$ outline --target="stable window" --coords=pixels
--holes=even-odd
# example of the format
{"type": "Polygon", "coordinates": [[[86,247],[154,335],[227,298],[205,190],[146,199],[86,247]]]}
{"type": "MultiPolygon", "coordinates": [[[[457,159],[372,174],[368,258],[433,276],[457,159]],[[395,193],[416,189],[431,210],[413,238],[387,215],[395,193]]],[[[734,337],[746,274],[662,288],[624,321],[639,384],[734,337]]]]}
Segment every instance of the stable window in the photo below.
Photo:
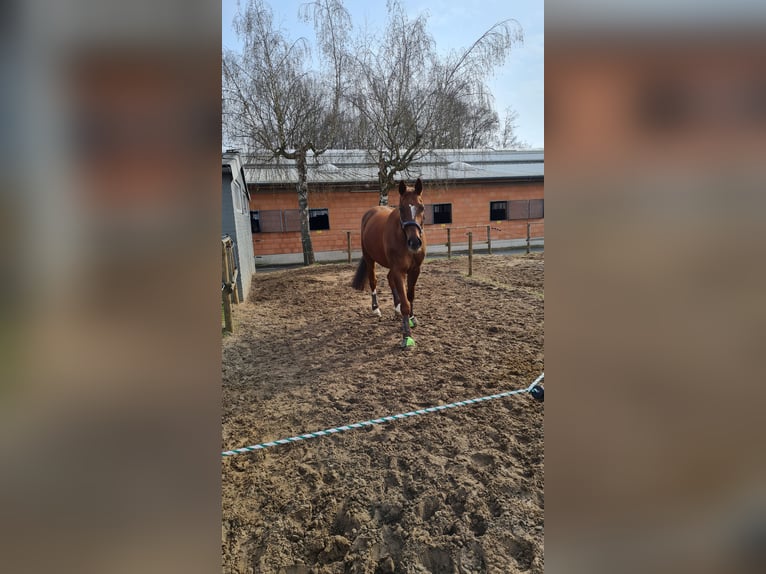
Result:
{"type": "Polygon", "coordinates": [[[508,219],[507,212],[507,201],[494,201],[490,203],[490,221],[502,221],[508,219]]]}
{"type": "Polygon", "coordinates": [[[309,209],[309,227],[311,231],[322,230],[330,230],[329,219],[329,210],[325,208],[321,209],[309,209]]]}
{"type": "Polygon", "coordinates": [[[259,211],[250,211],[251,233],[257,233],[261,232],[260,223],[260,218],[259,211]]]}
{"type": "Polygon", "coordinates": [[[501,201],[490,202],[490,221],[516,220],[541,219],[544,217],[544,199],[533,199],[531,200],[523,200],[501,201]]]}
{"type": "Polygon", "coordinates": [[[452,204],[445,203],[443,204],[433,204],[433,224],[448,224],[452,223],[452,204]]]}
{"type": "Polygon", "coordinates": [[[282,210],[260,210],[257,211],[259,219],[259,228],[261,233],[276,232],[283,232],[283,225],[282,210]]]}
{"type": "Polygon", "coordinates": [[[423,221],[423,225],[442,224],[452,224],[452,204],[424,204],[423,221]]]}
{"type": "Polygon", "coordinates": [[[290,209],[283,211],[283,231],[288,232],[296,232],[301,230],[300,213],[300,209],[290,209]]]}
{"type": "Polygon", "coordinates": [[[529,200],[518,200],[514,201],[509,201],[509,207],[508,220],[514,220],[529,219],[529,200]]]}

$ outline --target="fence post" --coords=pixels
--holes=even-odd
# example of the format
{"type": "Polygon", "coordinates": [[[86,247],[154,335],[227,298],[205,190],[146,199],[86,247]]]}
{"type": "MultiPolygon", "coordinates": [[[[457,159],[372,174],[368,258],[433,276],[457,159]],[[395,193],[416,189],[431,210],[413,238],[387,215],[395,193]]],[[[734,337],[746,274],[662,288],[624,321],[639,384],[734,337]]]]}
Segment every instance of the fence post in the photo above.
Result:
{"type": "Polygon", "coordinates": [[[222,241],[222,300],[224,319],[224,329],[228,332],[233,332],[232,319],[231,296],[229,288],[230,282],[230,273],[229,260],[226,241],[222,241]]]}
{"type": "Polygon", "coordinates": [[[232,317],[232,309],[230,295],[226,286],[224,286],[222,290],[223,311],[224,317],[224,327],[225,331],[230,333],[233,332],[232,317]]]}
{"type": "Polygon", "coordinates": [[[238,270],[236,266],[236,262],[234,257],[233,246],[233,242],[228,242],[226,247],[229,263],[228,270],[229,268],[228,275],[229,279],[227,281],[232,284],[232,289],[231,294],[233,303],[240,304],[241,299],[237,283],[238,270]]]}
{"type": "Polygon", "coordinates": [[[352,259],[351,238],[351,231],[346,231],[347,237],[347,255],[348,263],[350,264],[352,263],[352,259]]]}
{"type": "Polygon", "coordinates": [[[472,232],[468,232],[468,259],[469,263],[468,276],[472,276],[472,263],[473,249],[472,232]]]}
{"type": "Polygon", "coordinates": [[[448,259],[451,259],[451,228],[447,228],[447,241],[448,255],[448,259]]]}
{"type": "Polygon", "coordinates": [[[527,221],[526,230],[526,253],[530,255],[530,228],[531,224],[527,221]]]}
{"type": "Polygon", "coordinates": [[[487,224],[487,238],[488,254],[492,255],[491,238],[491,226],[487,224]]]}

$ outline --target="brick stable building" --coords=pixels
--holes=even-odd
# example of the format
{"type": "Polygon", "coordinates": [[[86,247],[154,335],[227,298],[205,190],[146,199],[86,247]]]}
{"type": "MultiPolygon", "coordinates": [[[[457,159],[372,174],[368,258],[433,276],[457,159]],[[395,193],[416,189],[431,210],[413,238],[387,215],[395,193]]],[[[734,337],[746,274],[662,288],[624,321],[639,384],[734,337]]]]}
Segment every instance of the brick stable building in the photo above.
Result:
{"type": "MultiPolygon", "coordinates": [[[[424,201],[427,207],[425,226],[429,253],[445,251],[449,228],[453,251],[467,245],[467,232],[472,232],[476,249],[486,246],[488,225],[493,248],[525,244],[528,230],[538,244],[544,232],[544,151],[435,150],[411,165],[405,181],[412,182],[420,176],[424,183],[424,201]]],[[[310,158],[308,171],[310,222],[313,247],[318,261],[342,260],[346,257],[349,232],[355,257],[360,253],[360,225],[363,214],[378,202],[377,166],[366,151],[331,150],[315,159],[310,158]]],[[[250,195],[251,225],[254,253],[257,264],[299,263],[303,261],[300,237],[300,224],[295,186],[298,177],[293,161],[274,162],[251,157],[245,162],[244,171],[250,195]]],[[[395,206],[399,197],[395,188],[389,193],[389,204],[395,206]]]]}

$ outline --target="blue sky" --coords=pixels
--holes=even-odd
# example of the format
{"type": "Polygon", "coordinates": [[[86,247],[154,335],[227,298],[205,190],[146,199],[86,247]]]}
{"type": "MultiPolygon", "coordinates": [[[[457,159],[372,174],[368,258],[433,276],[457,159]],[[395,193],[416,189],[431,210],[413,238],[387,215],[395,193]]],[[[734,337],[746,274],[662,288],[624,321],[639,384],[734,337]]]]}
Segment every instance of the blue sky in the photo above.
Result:
{"type": "MultiPolygon", "coordinates": [[[[485,0],[475,3],[464,0],[400,0],[410,19],[421,12],[429,13],[428,27],[435,40],[437,49],[444,52],[468,47],[485,31],[497,22],[512,17],[522,25],[525,37],[524,44],[514,48],[505,65],[497,69],[488,84],[494,96],[497,111],[501,113],[509,106],[518,112],[517,135],[535,148],[544,148],[544,0],[485,0]]],[[[298,8],[307,0],[271,0],[270,4],[275,16],[275,22],[293,38],[305,37],[313,41],[313,27],[298,20],[298,8]]],[[[377,33],[386,19],[385,1],[343,0],[351,15],[354,26],[377,33]]],[[[222,43],[224,48],[236,50],[239,45],[231,24],[237,9],[237,0],[222,0],[222,43]]]]}

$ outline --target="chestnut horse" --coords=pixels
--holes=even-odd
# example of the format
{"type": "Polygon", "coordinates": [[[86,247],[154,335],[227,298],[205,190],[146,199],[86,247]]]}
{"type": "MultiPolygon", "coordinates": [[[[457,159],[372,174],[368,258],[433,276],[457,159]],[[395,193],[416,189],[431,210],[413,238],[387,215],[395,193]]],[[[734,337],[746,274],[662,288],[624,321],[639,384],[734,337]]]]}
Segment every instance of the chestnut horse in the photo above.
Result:
{"type": "Polygon", "coordinates": [[[411,335],[411,331],[417,324],[413,311],[415,287],[426,252],[426,243],[422,227],[425,208],[422,199],[423,182],[418,177],[413,190],[408,190],[403,181],[399,185],[400,200],[398,208],[376,206],[365,213],[362,219],[361,230],[362,256],[352,282],[352,287],[363,292],[365,279],[367,279],[372,293],[372,312],[380,318],[381,314],[377,300],[375,262],[388,269],[388,282],[392,291],[396,313],[402,315],[403,348],[415,346],[415,342],[411,335]]]}

